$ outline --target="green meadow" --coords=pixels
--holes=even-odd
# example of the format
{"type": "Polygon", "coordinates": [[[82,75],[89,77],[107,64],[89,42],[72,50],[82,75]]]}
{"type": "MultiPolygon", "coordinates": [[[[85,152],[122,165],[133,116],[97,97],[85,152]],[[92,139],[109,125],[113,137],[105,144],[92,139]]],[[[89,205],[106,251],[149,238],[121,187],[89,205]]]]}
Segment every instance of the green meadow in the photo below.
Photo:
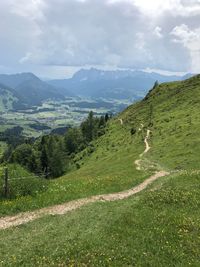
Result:
{"type": "Polygon", "coordinates": [[[174,175],[170,177],[163,178],[155,183],[145,191],[137,195],[126,200],[107,203],[101,203],[91,204],[78,210],[62,216],[49,216],[27,224],[7,230],[1,231],[0,250],[0,259],[1,266],[120,266],[199,266],[200,259],[199,254],[200,238],[199,240],[200,222],[198,208],[200,203],[199,184],[199,176],[195,175],[174,175]]]}

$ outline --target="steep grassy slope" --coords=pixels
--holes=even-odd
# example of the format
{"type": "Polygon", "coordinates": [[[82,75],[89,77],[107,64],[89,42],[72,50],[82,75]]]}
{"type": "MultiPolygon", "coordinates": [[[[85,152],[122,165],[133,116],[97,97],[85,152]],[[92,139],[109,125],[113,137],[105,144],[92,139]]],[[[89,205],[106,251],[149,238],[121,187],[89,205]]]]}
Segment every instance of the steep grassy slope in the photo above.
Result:
{"type": "Polygon", "coordinates": [[[149,154],[149,158],[170,169],[199,169],[199,163],[198,159],[200,151],[200,137],[199,133],[200,127],[199,113],[200,91],[200,75],[199,75],[182,82],[167,83],[159,86],[148,94],[145,99],[136,105],[129,107],[122,115],[125,125],[138,125],[139,121],[143,121],[146,127],[150,127],[152,134],[151,139],[152,149],[149,154]]]}
{"type": "Polygon", "coordinates": [[[185,81],[160,85],[148,94],[144,100],[130,107],[121,114],[122,125],[118,118],[113,119],[108,126],[106,134],[99,139],[88,149],[77,155],[77,163],[81,166],[79,170],[74,171],[63,177],[50,183],[48,193],[39,194],[33,198],[18,200],[1,204],[1,213],[9,213],[34,208],[94,194],[117,191],[128,188],[141,181],[157,168],[171,170],[172,174],[159,180],[146,190],[126,200],[109,203],[99,203],[93,204],[63,216],[46,217],[32,223],[9,230],[2,231],[0,242],[1,252],[0,257],[2,266],[66,266],[199,266],[200,260],[199,253],[200,239],[200,213],[198,208],[200,203],[200,182],[199,161],[200,148],[199,139],[200,121],[198,117],[200,96],[200,75],[185,81]],[[144,149],[143,141],[147,128],[151,130],[151,137],[150,142],[151,148],[143,162],[144,170],[140,172],[135,169],[134,161],[144,149]],[[142,122],[144,126],[142,132],[138,130],[142,122]],[[137,132],[132,135],[134,128],[137,132]]]}
{"type": "Polygon", "coordinates": [[[145,179],[151,173],[153,169],[164,169],[168,170],[185,169],[198,169],[198,159],[200,151],[198,130],[200,129],[200,122],[198,118],[200,93],[200,77],[197,76],[183,82],[168,83],[160,85],[149,93],[144,100],[131,106],[121,114],[123,124],[116,118],[110,121],[105,134],[84,151],[76,156],[76,162],[80,169],[71,172],[65,176],[57,180],[49,182],[49,186],[47,191],[32,197],[28,197],[20,198],[5,204],[3,201],[0,206],[0,214],[7,214],[34,209],[92,195],[111,192],[115,192],[127,189],[135,185],[145,179]],[[152,147],[145,161],[143,161],[144,171],[137,171],[134,162],[139,156],[144,149],[144,145],[143,141],[147,128],[151,129],[151,136],[150,143],[152,147]],[[136,134],[131,134],[135,128],[136,134]],[[140,124],[144,124],[143,129],[140,124]]]}

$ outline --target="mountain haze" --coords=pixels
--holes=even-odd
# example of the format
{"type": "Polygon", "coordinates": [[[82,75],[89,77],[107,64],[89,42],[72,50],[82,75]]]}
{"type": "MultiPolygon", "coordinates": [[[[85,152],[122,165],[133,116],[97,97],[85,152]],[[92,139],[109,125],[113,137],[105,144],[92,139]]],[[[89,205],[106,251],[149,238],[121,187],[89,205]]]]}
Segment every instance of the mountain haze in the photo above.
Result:
{"type": "Polygon", "coordinates": [[[35,105],[40,105],[44,100],[51,99],[63,99],[63,95],[60,94],[54,87],[39,79],[38,77],[31,73],[20,73],[22,74],[17,74],[11,75],[1,74],[0,77],[0,83],[1,83],[6,86],[11,88],[12,92],[17,95],[17,99],[13,102],[13,107],[17,109],[24,108],[28,108],[35,105]]]}
{"type": "MultiPolygon", "coordinates": [[[[67,89],[77,95],[108,98],[125,99],[130,98],[134,100],[144,96],[150,88],[152,88],[156,80],[160,83],[185,79],[185,76],[167,76],[156,73],[149,73],[142,71],[123,70],[105,71],[92,68],[88,70],[82,69],[76,73],[75,73],[73,77],[69,79],[59,80],[52,80],[48,82],[52,85],[58,87],[62,91],[63,95],[67,89]]],[[[193,76],[188,74],[187,76],[193,76]]]]}
{"type": "MultiPolygon", "coordinates": [[[[26,109],[35,106],[41,105],[42,102],[48,99],[57,100],[62,100],[66,97],[71,96],[77,96],[110,99],[115,99],[119,100],[126,99],[134,101],[139,99],[144,96],[149,89],[154,85],[155,81],[161,82],[165,82],[173,80],[181,80],[185,77],[173,76],[166,76],[155,73],[149,73],[141,71],[119,70],[108,71],[92,68],[88,70],[82,69],[73,75],[72,79],[57,80],[53,80],[46,82],[40,79],[32,73],[22,73],[9,75],[5,74],[0,74],[0,82],[4,88],[9,88],[10,93],[6,96],[5,92],[2,91],[1,97],[2,99],[1,110],[5,109],[5,103],[9,103],[7,106],[8,109],[26,109]]],[[[192,76],[189,73],[187,77],[192,76]]]]}

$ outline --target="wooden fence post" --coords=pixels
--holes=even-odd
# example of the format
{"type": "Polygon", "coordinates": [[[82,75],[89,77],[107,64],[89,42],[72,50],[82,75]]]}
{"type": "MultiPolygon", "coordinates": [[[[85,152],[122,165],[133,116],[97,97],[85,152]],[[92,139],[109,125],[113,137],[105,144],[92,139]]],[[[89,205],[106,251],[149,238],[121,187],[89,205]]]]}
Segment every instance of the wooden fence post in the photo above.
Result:
{"type": "Polygon", "coordinates": [[[4,174],[4,193],[6,198],[8,198],[9,189],[8,186],[8,169],[6,166],[4,174]]]}

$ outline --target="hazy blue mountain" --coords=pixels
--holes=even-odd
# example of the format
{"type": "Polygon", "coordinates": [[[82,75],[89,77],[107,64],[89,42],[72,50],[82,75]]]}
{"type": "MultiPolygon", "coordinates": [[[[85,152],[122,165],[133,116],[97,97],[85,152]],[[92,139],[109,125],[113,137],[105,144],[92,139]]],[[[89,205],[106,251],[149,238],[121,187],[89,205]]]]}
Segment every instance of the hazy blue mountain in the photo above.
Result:
{"type": "MultiPolygon", "coordinates": [[[[186,76],[182,77],[178,76],[167,76],[156,73],[149,73],[142,71],[121,70],[109,71],[99,70],[94,68],[88,69],[90,70],[82,69],[76,73],[75,73],[73,77],[69,79],[57,80],[52,80],[48,82],[50,84],[54,86],[59,87],[62,94],[65,94],[65,90],[68,90],[72,92],[76,95],[96,97],[113,98],[119,99],[126,98],[132,98],[134,99],[145,95],[147,91],[151,88],[156,80],[160,83],[172,81],[176,81],[184,79],[186,76]]],[[[191,74],[188,74],[188,78],[192,76],[191,74]]]]}
{"type": "Polygon", "coordinates": [[[20,84],[25,82],[28,81],[39,79],[39,78],[32,73],[20,73],[16,74],[0,74],[0,82],[12,88],[14,88],[20,85],[20,84]]]}
{"type": "Polygon", "coordinates": [[[110,71],[99,70],[94,68],[87,70],[83,69],[74,74],[74,75],[71,79],[57,80],[52,80],[47,82],[43,81],[33,74],[31,73],[24,73],[11,75],[1,74],[0,77],[0,110],[11,109],[9,108],[20,109],[29,108],[32,106],[40,105],[44,101],[48,99],[62,99],[66,96],[73,96],[78,95],[86,97],[107,98],[137,100],[139,98],[144,96],[148,90],[152,87],[157,79],[160,83],[164,82],[180,80],[193,76],[190,73],[182,77],[176,76],[166,76],[155,73],[149,73],[141,71],[122,70],[110,71]]]}
{"type": "Polygon", "coordinates": [[[42,101],[49,99],[63,99],[63,94],[59,93],[57,89],[45,82],[39,79],[38,77],[31,73],[22,73],[20,74],[9,75],[1,74],[0,77],[0,83],[1,83],[9,87],[12,87],[13,93],[14,91],[17,95],[17,99],[13,107],[18,109],[30,107],[34,105],[38,105],[42,103],[42,101]]]}

